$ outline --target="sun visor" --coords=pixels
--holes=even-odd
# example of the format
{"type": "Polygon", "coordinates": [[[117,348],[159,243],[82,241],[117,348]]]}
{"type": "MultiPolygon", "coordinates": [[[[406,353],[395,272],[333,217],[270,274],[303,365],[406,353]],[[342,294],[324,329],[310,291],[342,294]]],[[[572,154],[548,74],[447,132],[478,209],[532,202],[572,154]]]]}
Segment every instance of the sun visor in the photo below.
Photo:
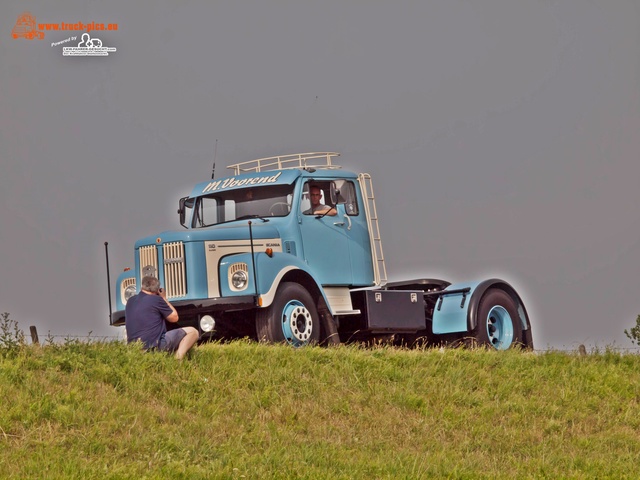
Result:
{"type": "Polygon", "coordinates": [[[192,192],[191,197],[196,197],[204,195],[208,195],[216,192],[227,191],[250,187],[258,187],[272,185],[292,185],[301,174],[300,170],[275,171],[270,171],[244,174],[218,179],[214,179],[196,185],[192,192]]]}

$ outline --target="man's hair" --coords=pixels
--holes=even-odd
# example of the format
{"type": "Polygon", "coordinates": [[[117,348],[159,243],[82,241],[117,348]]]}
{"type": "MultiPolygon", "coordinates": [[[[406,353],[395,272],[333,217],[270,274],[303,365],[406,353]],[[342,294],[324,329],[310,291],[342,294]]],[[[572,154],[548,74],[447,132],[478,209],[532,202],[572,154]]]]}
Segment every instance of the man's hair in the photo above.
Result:
{"type": "Polygon", "coordinates": [[[156,277],[150,276],[146,276],[142,278],[141,285],[142,289],[153,293],[157,293],[160,287],[160,282],[156,277]]]}

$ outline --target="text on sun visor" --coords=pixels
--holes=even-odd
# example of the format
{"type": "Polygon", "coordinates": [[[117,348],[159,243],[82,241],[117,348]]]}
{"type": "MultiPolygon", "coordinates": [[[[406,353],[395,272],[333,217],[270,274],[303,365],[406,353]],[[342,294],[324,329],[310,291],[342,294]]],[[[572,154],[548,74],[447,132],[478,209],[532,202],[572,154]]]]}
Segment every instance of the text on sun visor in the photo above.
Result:
{"type": "Polygon", "coordinates": [[[234,177],[232,177],[222,180],[211,182],[203,189],[202,193],[211,192],[229,188],[252,185],[275,183],[282,172],[280,172],[272,176],[268,176],[249,178],[238,180],[234,177]]]}

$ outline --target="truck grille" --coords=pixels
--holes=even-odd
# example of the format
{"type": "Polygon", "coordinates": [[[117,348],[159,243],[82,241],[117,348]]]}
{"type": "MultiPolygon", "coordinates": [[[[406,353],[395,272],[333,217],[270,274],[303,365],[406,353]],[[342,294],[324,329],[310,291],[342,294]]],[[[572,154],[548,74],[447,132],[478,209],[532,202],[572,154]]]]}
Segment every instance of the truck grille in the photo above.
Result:
{"type": "Polygon", "coordinates": [[[158,277],[158,262],[157,249],[155,245],[146,246],[140,247],[139,252],[140,260],[141,278],[145,276],[153,276],[158,277]]]}
{"type": "Polygon", "coordinates": [[[164,280],[167,297],[172,298],[183,297],[187,294],[186,284],[184,246],[183,241],[163,244],[164,274],[164,280]]]}
{"type": "MultiPolygon", "coordinates": [[[[186,282],[185,263],[184,246],[183,242],[163,243],[162,248],[164,283],[163,287],[166,289],[167,298],[171,299],[185,297],[187,293],[186,282]]],[[[158,277],[158,250],[156,245],[142,246],[139,249],[141,276],[150,275],[158,277]]]]}

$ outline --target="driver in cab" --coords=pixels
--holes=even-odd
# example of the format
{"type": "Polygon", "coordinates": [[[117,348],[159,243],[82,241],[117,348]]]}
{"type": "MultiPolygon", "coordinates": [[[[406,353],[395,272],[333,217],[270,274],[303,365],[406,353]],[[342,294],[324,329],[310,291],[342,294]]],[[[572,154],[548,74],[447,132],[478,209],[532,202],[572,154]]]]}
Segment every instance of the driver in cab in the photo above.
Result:
{"type": "Polygon", "coordinates": [[[311,204],[311,208],[308,209],[303,212],[306,215],[324,215],[335,216],[337,213],[335,208],[327,206],[321,203],[322,194],[321,189],[317,186],[311,186],[309,190],[309,195],[311,204]]]}

